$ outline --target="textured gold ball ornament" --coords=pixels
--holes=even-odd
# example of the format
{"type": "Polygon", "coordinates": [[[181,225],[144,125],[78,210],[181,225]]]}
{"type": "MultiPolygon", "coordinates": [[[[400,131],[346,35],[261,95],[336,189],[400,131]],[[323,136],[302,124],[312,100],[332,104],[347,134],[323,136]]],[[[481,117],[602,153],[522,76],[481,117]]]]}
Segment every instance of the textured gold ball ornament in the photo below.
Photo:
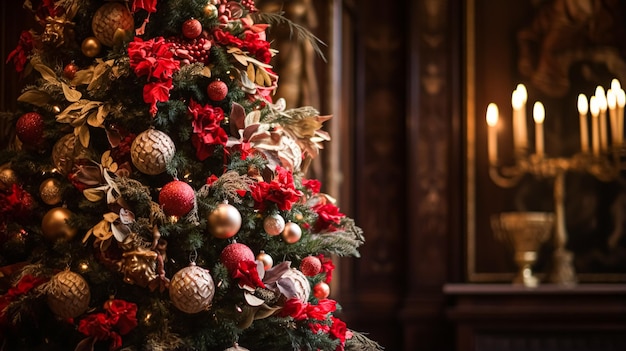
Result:
{"type": "Polygon", "coordinates": [[[88,38],[84,39],[81,45],[81,50],[84,55],[88,57],[93,58],[99,55],[102,49],[100,41],[97,38],[93,37],[86,37],[88,38]]]}
{"type": "Polygon", "coordinates": [[[199,267],[192,263],[191,265],[179,271],[172,277],[169,288],[169,295],[171,300],[175,307],[184,312],[191,314],[200,312],[208,309],[211,305],[215,291],[214,282],[208,270],[199,267]]]}
{"type": "Polygon", "coordinates": [[[259,254],[256,257],[257,260],[263,263],[264,269],[265,270],[267,270],[273,267],[273,258],[262,250],[261,250],[259,254]]]}
{"type": "Polygon", "coordinates": [[[235,235],[241,227],[242,219],[241,215],[235,207],[229,204],[221,203],[208,215],[208,231],[215,237],[221,239],[226,239],[235,235]]]}
{"type": "Polygon", "coordinates": [[[89,307],[90,295],[90,290],[88,284],[79,274],[66,270],[55,275],[50,281],[47,290],[47,302],[49,307],[55,314],[64,319],[74,318],[79,316],[85,312],[89,307]]]}
{"type": "Polygon", "coordinates": [[[72,217],[73,213],[66,208],[60,207],[56,207],[49,210],[43,217],[41,226],[43,234],[46,239],[54,241],[59,240],[69,240],[75,236],[77,232],[77,228],[70,226],[67,221],[72,217]]]}
{"type": "Polygon", "coordinates": [[[108,2],[99,8],[95,13],[92,20],[92,29],[95,36],[103,45],[110,47],[114,46],[117,36],[121,35],[125,36],[127,32],[133,30],[134,26],[134,21],[133,16],[127,6],[119,2],[108,2]]]}
{"type": "Polygon", "coordinates": [[[131,148],[131,158],[134,166],[141,172],[150,175],[156,175],[165,171],[167,165],[172,159],[176,150],[174,143],[168,135],[155,129],[148,129],[137,136],[133,142],[131,148]]]}
{"type": "Polygon", "coordinates": [[[0,169],[0,190],[1,190],[5,191],[10,189],[13,185],[17,183],[18,179],[15,173],[11,168],[6,167],[0,169]]]}
{"type": "Polygon", "coordinates": [[[302,235],[302,231],[300,227],[296,223],[290,222],[288,222],[285,226],[285,227],[282,233],[282,237],[285,242],[289,244],[293,244],[299,241],[302,235]]]}
{"type": "Polygon", "coordinates": [[[285,228],[285,221],[281,215],[277,214],[271,214],[264,219],[263,223],[263,227],[265,231],[268,235],[275,236],[280,234],[285,228]]]}
{"type": "Polygon", "coordinates": [[[61,182],[57,179],[53,178],[50,178],[43,181],[40,186],[39,190],[41,199],[45,203],[49,205],[55,205],[61,202],[62,200],[61,182]]]}

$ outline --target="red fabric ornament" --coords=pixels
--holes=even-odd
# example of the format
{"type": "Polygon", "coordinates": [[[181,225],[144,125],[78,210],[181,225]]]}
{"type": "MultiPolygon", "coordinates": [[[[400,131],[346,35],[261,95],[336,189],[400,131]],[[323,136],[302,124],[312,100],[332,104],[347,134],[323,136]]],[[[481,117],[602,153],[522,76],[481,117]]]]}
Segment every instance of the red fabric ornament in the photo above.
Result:
{"type": "Polygon", "coordinates": [[[257,268],[257,264],[253,261],[246,260],[244,261],[239,261],[237,268],[233,274],[233,278],[237,281],[240,286],[246,286],[254,288],[260,287],[265,288],[264,284],[261,280],[258,273],[257,268]]]}
{"type": "Polygon", "coordinates": [[[225,82],[218,80],[210,82],[207,88],[207,93],[209,98],[213,101],[221,101],[225,99],[228,93],[228,87],[225,82]]]}
{"type": "Polygon", "coordinates": [[[166,184],[161,190],[159,194],[159,203],[162,207],[166,215],[181,217],[187,214],[193,209],[195,202],[195,193],[192,187],[184,181],[175,180],[166,184]]]}
{"type": "Polygon", "coordinates": [[[89,337],[93,337],[97,340],[111,340],[109,350],[117,350],[123,345],[121,335],[127,334],[136,327],[138,323],[136,318],[137,308],[136,304],[117,299],[114,299],[106,302],[104,306],[105,312],[90,314],[79,322],[78,331],[89,337]]]}
{"type": "Polygon", "coordinates": [[[43,142],[44,121],[42,116],[38,113],[34,112],[28,112],[19,117],[16,124],[16,133],[18,137],[23,144],[27,146],[40,146],[43,142]]]}
{"type": "Polygon", "coordinates": [[[239,243],[234,243],[229,245],[224,248],[220,255],[220,262],[225,265],[229,272],[229,273],[233,274],[239,267],[239,262],[244,261],[255,261],[255,257],[251,249],[247,246],[243,244],[239,243]]]}
{"type": "Polygon", "coordinates": [[[322,264],[319,258],[314,256],[308,256],[303,259],[300,265],[300,271],[306,276],[312,277],[320,273],[322,266],[322,264]]]}
{"type": "Polygon", "coordinates": [[[332,323],[328,332],[333,339],[339,339],[340,343],[334,351],[343,351],[344,349],[346,339],[352,338],[353,334],[350,330],[347,329],[346,323],[338,318],[331,316],[330,319],[332,323]]]}
{"type": "Polygon", "coordinates": [[[196,156],[200,161],[204,160],[213,154],[214,148],[218,145],[225,145],[228,140],[228,136],[226,132],[219,124],[223,121],[225,117],[223,110],[218,107],[214,107],[208,104],[202,105],[191,100],[189,104],[188,110],[191,114],[193,118],[192,123],[193,130],[192,143],[196,149],[196,156]]]}
{"type": "Polygon", "coordinates": [[[257,182],[251,186],[251,194],[255,202],[255,208],[262,212],[265,210],[270,203],[275,203],[278,207],[279,210],[290,210],[293,204],[297,202],[303,194],[301,191],[295,189],[292,173],[288,170],[281,167],[277,166],[275,171],[276,175],[274,179],[270,182],[257,182]]]}
{"type": "Polygon", "coordinates": [[[6,62],[13,61],[17,72],[19,73],[23,72],[28,59],[32,52],[34,47],[33,40],[33,34],[29,31],[23,31],[20,36],[17,47],[8,55],[6,62]]]}
{"type": "Polygon", "coordinates": [[[183,23],[182,30],[183,35],[187,38],[192,39],[196,38],[202,33],[203,27],[202,29],[202,24],[196,19],[189,19],[183,23]]]}

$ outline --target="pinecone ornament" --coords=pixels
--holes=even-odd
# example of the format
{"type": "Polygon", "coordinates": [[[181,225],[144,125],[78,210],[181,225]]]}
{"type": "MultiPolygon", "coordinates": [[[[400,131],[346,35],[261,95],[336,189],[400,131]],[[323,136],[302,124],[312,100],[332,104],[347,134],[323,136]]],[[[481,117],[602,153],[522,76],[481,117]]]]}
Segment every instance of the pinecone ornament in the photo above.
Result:
{"type": "Polygon", "coordinates": [[[211,305],[215,291],[215,286],[212,278],[208,270],[199,267],[192,263],[191,265],[178,271],[172,278],[170,282],[169,291],[170,298],[175,307],[184,312],[191,314],[197,313],[208,309],[211,305]]]}
{"type": "Polygon", "coordinates": [[[78,274],[68,270],[56,274],[51,280],[47,288],[47,302],[49,307],[55,314],[64,319],[74,318],[84,313],[88,308],[91,296],[89,287],[86,281],[78,274]]]}
{"type": "Polygon", "coordinates": [[[171,138],[166,134],[155,129],[148,129],[137,136],[133,142],[131,148],[131,158],[134,165],[140,172],[150,175],[156,175],[165,171],[167,165],[172,159],[176,150],[175,145],[171,138]]]}
{"type": "Polygon", "coordinates": [[[94,35],[103,45],[113,47],[120,30],[124,32],[124,35],[134,29],[134,19],[129,9],[124,4],[117,2],[108,2],[99,8],[94,15],[92,21],[92,28],[94,35]]]}

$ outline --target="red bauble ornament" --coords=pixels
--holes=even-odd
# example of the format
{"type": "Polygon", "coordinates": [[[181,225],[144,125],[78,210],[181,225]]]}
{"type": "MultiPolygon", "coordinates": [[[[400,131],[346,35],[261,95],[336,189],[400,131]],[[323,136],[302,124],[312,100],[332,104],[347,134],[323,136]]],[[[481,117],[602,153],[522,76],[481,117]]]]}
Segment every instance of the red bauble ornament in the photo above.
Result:
{"type": "Polygon", "coordinates": [[[238,243],[234,243],[229,245],[224,248],[220,255],[220,262],[225,265],[229,272],[234,272],[238,268],[239,262],[244,261],[255,261],[255,257],[251,249],[247,246],[243,244],[238,243]]]}
{"type": "Polygon", "coordinates": [[[305,275],[311,277],[316,275],[320,273],[322,265],[322,264],[319,258],[314,256],[308,256],[303,259],[300,265],[300,271],[305,275]]]}
{"type": "Polygon", "coordinates": [[[203,29],[201,23],[196,19],[189,19],[183,23],[182,30],[183,35],[187,38],[192,39],[196,38],[201,34],[203,29]]]}
{"type": "Polygon", "coordinates": [[[330,287],[324,282],[319,282],[314,286],[313,291],[313,295],[318,299],[325,299],[329,296],[330,292],[330,287]]]}
{"type": "Polygon", "coordinates": [[[192,187],[183,181],[175,180],[166,184],[161,190],[159,194],[159,203],[162,207],[166,215],[181,217],[187,214],[193,209],[195,202],[195,193],[192,187]]]}
{"type": "Polygon", "coordinates": [[[210,82],[207,88],[207,93],[209,98],[214,101],[221,101],[225,99],[228,93],[228,87],[225,82],[218,80],[217,80],[210,82]]]}
{"type": "Polygon", "coordinates": [[[44,121],[42,116],[38,113],[34,112],[28,112],[19,117],[16,124],[16,133],[20,141],[26,146],[40,146],[43,142],[44,121]]]}
{"type": "Polygon", "coordinates": [[[68,79],[71,80],[75,77],[75,75],[78,70],[78,66],[72,62],[66,65],[63,70],[63,76],[68,79]]]}

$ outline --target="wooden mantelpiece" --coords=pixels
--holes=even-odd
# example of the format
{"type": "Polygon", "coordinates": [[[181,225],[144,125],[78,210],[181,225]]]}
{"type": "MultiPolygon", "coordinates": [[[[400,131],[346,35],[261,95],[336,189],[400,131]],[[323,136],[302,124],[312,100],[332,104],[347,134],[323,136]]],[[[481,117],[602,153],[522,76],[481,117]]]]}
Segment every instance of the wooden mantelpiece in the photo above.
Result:
{"type": "Polygon", "coordinates": [[[626,350],[626,284],[583,284],[571,287],[552,285],[542,285],[533,289],[520,286],[501,284],[450,284],[444,286],[444,294],[450,299],[447,314],[448,320],[455,326],[457,350],[462,351],[549,351],[565,351],[626,350]]]}

